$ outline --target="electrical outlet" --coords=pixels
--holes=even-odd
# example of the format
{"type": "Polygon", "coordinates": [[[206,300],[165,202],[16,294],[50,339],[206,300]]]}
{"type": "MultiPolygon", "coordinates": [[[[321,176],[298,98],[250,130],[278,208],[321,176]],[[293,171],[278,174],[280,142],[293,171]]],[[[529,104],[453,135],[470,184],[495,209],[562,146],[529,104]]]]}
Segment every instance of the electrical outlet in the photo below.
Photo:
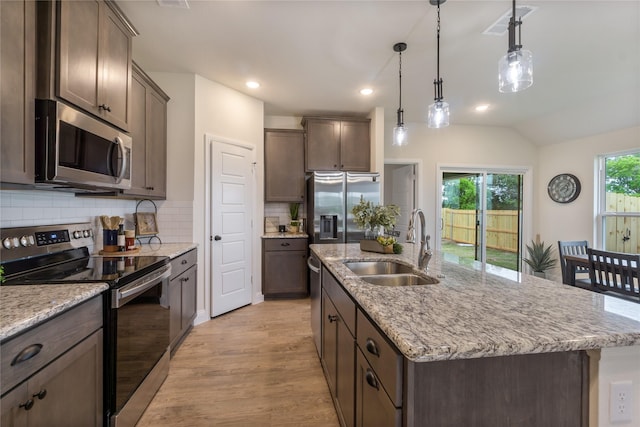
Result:
{"type": "Polygon", "coordinates": [[[632,381],[619,381],[610,383],[610,422],[614,423],[617,422],[629,422],[633,421],[633,386],[632,381]]]}

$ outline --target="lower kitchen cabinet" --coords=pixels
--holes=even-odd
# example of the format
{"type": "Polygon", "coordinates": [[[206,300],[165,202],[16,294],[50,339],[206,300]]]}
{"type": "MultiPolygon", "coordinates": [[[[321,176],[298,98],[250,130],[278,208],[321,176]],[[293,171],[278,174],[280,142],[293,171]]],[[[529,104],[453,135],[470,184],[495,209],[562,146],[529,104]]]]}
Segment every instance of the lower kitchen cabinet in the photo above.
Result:
{"type": "Polygon", "coordinates": [[[170,261],[172,268],[172,275],[170,281],[169,299],[170,301],[170,339],[171,357],[173,355],[192,327],[196,314],[197,270],[197,250],[194,249],[170,261]]]}
{"type": "Polygon", "coordinates": [[[357,349],[356,380],[355,415],[356,419],[355,423],[356,427],[368,427],[373,426],[398,427],[402,427],[402,408],[396,408],[385,391],[380,380],[360,349],[357,349]]]}
{"type": "Polygon", "coordinates": [[[304,297],[308,295],[308,281],[307,260],[308,244],[306,238],[264,238],[263,243],[262,291],[265,298],[281,298],[304,297]]]}
{"type": "Polygon", "coordinates": [[[2,395],[0,402],[1,426],[103,426],[103,358],[102,297],[96,297],[2,344],[2,389],[10,391],[2,395]]]}
{"type": "Polygon", "coordinates": [[[321,360],[324,371],[339,419],[342,426],[350,427],[354,426],[355,366],[355,341],[354,337],[355,327],[355,304],[339,285],[328,271],[324,270],[322,276],[323,285],[322,298],[323,306],[322,342],[323,356],[321,360]]]}

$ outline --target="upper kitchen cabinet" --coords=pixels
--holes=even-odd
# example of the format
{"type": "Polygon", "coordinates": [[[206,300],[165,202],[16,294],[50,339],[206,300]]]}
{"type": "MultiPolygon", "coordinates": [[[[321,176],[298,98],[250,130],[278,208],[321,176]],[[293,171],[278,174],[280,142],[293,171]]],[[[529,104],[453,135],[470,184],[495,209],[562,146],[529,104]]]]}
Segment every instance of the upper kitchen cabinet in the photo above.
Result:
{"type": "Polygon", "coordinates": [[[123,190],[123,195],[137,198],[154,199],[166,199],[167,133],[166,129],[167,117],[167,103],[170,99],[155,82],[134,62],[131,95],[131,107],[132,117],[130,133],[133,141],[132,156],[133,160],[132,169],[132,184],[130,190],[123,190]]]}
{"type": "Polygon", "coordinates": [[[130,97],[132,78],[132,37],[136,35],[136,31],[126,19],[114,2],[101,0],[71,1],[64,0],[56,2],[39,2],[38,18],[39,22],[39,71],[38,96],[48,98],[55,95],[124,130],[129,130],[131,122],[130,97]]]}
{"type": "Polygon", "coordinates": [[[35,97],[36,23],[36,4],[32,1],[0,1],[0,138],[2,149],[0,160],[0,179],[3,183],[26,184],[34,184],[34,134],[35,112],[34,101],[35,97]]]}
{"type": "Polygon", "coordinates": [[[302,131],[282,129],[265,129],[264,141],[265,165],[265,202],[304,202],[305,184],[304,155],[304,135],[302,131]]]}
{"type": "Polygon", "coordinates": [[[305,130],[306,154],[305,159],[306,171],[336,170],[365,172],[370,171],[370,119],[350,118],[338,118],[304,117],[302,123],[305,130]]]}

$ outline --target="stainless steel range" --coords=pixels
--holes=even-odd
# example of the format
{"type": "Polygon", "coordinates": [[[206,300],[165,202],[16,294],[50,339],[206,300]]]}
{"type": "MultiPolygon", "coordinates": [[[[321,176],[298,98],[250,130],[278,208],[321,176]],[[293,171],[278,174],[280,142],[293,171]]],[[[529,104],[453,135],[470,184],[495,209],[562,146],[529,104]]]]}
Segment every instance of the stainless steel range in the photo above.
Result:
{"type": "Polygon", "coordinates": [[[0,229],[0,259],[5,270],[6,281],[2,285],[18,285],[105,282],[111,287],[105,294],[104,344],[105,380],[104,401],[105,415],[105,425],[118,426],[134,426],[168,374],[169,361],[169,280],[171,269],[168,257],[152,256],[117,256],[113,257],[91,256],[89,248],[94,244],[91,223],[70,224],[0,229]]]}

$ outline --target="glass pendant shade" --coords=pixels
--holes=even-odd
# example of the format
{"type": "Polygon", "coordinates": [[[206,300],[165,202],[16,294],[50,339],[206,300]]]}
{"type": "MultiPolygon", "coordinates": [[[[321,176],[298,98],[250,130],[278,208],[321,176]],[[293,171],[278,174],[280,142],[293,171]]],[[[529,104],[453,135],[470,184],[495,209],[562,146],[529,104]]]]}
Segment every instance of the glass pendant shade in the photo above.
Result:
{"type": "Polygon", "coordinates": [[[519,50],[510,51],[499,60],[499,91],[502,93],[511,93],[521,91],[531,86],[533,82],[533,68],[532,53],[528,50],[519,50]]]}
{"type": "Polygon", "coordinates": [[[429,128],[436,128],[447,127],[449,124],[449,104],[444,101],[437,101],[429,106],[428,110],[428,114],[427,123],[429,128]]]}
{"type": "Polygon", "coordinates": [[[407,131],[405,127],[401,122],[394,127],[393,132],[393,140],[392,145],[398,147],[404,146],[408,144],[407,135],[407,131]]]}

